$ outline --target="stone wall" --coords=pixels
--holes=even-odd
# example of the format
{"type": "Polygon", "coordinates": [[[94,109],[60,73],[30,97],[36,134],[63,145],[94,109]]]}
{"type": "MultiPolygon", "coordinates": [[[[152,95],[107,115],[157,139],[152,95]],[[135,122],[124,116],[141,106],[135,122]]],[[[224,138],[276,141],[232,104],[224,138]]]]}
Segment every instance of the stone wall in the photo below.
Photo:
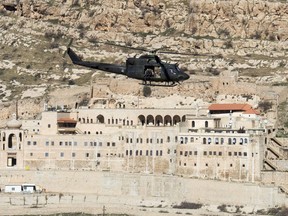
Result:
{"type": "MultiPolygon", "coordinates": [[[[123,173],[97,172],[91,172],[85,171],[81,172],[65,171],[13,171],[1,171],[0,183],[2,189],[6,184],[34,183],[45,188],[47,192],[56,193],[63,193],[65,197],[40,195],[37,199],[36,195],[30,196],[28,202],[34,203],[38,200],[38,204],[43,203],[58,203],[63,202],[72,203],[75,201],[79,203],[83,203],[89,199],[94,202],[98,202],[102,201],[108,203],[120,203],[132,205],[140,205],[141,202],[153,201],[164,202],[169,204],[176,203],[183,201],[198,203],[206,203],[218,205],[224,204],[229,205],[241,205],[268,208],[287,204],[287,200],[285,194],[279,193],[277,188],[272,186],[262,186],[255,184],[249,184],[208,180],[191,179],[172,176],[160,176],[143,174],[123,173]],[[85,194],[86,197],[78,195],[73,199],[72,195],[65,196],[69,194],[85,194]]],[[[23,197],[11,201],[18,205],[23,205],[23,197]]],[[[1,196],[1,204],[5,203],[9,205],[9,198],[1,196]]]]}

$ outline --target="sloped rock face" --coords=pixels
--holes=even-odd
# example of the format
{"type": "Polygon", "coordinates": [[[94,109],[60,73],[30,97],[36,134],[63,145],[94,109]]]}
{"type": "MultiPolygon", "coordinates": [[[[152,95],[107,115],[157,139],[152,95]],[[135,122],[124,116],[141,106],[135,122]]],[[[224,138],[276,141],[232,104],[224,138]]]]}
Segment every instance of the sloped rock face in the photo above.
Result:
{"type": "MultiPolygon", "coordinates": [[[[169,89],[153,88],[151,96],[160,97],[176,94],[184,96],[192,95],[196,98],[202,97],[205,101],[213,102],[218,94],[261,94],[260,97],[264,97],[266,93],[250,86],[256,83],[262,85],[280,84],[287,85],[288,81],[288,63],[287,59],[288,43],[287,10],[288,4],[279,1],[241,0],[222,1],[210,0],[182,0],[176,1],[164,0],[47,0],[43,1],[29,0],[1,0],[0,5],[0,44],[2,52],[0,54],[0,102],[18,99],[23,99],[27,101],[27,95],[34,91],[34,96],[30,98],[30,103],[43,104],[52,100],[51,92],[61,88],[65,88],[80,95],[78,91],[72,90],[71,85],[87,85],[85,96],[88,91],[92,73],[96,70],[84,69],[71,64],[71,60],[62,56],[70,38],[74,38],[73,48],[86,59],[110,63],[125,63],[126,57],[140,55],[137,51],[106,46],[97,42],[114,42],[119,45],[151,49],[149,50],[168,47],[170,51],[189,53],[196,53],[201,55],[160,55],[163,61],[178,62],[181,68],[191,75],[191,79],[178,87],[169,89]],[[236,74],[241,84],[236,87],[234,83],[228,86],[223,86],[222,80],[230,78],[221,76],[217,82],[213,79],[224,72],[236,74]]],[[[97,72],[96,79],[100,77],[107,80],[109,95],[118,94],[126,95],[139,94],[142,90],[137,81],[124,78],[124,82],[119,82],[119,77],[97,72]]],[[[33,116],[41,108],[32,110],[25,117],[33,116]]],[[[53,103],[58,105],[56,93],[53,97],[53,103]]],[[[66,100],[73,105],[77,99],[72,97],[71,101],[66,100]]],[[[23,110],[29,109],[23,103],[23,110]]],[[[57,98],[63,103],[63,98],[57,98]]]]}
{"type": "Polygon", "coordinates": [[[274,2],[259,0],[252,1],[248,0],[217,1],[211,0],[203,0],[179,1],[173,2],[165,0],[72,0],[37,1],[28,0],[4,0],[2,5],[6,10],[13,11],[20,16],[36,19],[56,19],[60,22],[75,26],[83,25],[83,28],[87,28],[91,30],[114,31],[164,33],[168,30],[175,31],[175,30],[196,36],[208,36],[216,38],[243,38],[277,40],[286,40],[288,36],[288,28],[286,24],[288,16],[288,4],[278,1],[274,2]]]}
{"type": "Polygon", "coordinates": [[[288,28],[284,21],[288,19],[288,3],[273,2],[258,0],[253,1],[247,0],[218,1],[208,0],[199,1],[194,0],[190,1],[190,10],[188,27],[187,32],[193,31],[197,36],[210,36],[218,38],[248,38],[255,39],[278,40],[286,41],[288,37],[288,28]]]}

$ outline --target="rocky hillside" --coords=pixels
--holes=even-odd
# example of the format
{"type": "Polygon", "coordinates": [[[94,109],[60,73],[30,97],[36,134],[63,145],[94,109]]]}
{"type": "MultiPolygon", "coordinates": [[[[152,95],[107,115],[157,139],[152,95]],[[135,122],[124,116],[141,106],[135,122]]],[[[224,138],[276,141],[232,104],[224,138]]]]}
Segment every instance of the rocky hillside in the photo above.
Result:
{"type": "MultiPolygon", "coordinates": [[[[163,97],[168,94],[190,95],[210,102],[216,99],[215,94],[219,91],[211,85],[212,80],[220,74],[227,71],[236,74],[239,82],[265,86],[278,87],[276,93],[281,95],[281,100],[285,100],[285,90],[288,84],[288,72],[287,51],[288,47],[287,34],[288,5],[287,1],[237,0],[228,1],[198,0],[180,0],[176,1],[162,0],[49,0],[42,1],[24,0],[1,0],[0,5],[0,44],[1,48],[0,59],[0,99],[8,111],[1,115],[6,119],[13,110],[9,104],[16,100],[22,101],[23,114],[28,111],[27,116],[36,115],[42,107],[45,102],[59,104],[63,103],[63,97],[57,98],[59,89],[69,89],[70,100],[66,96],[64,102],[73,106],[76,100],[81,100],[87,96],[92,75],[95,71],[74,66],[65,55],[66,47],[71,38],[75,40],[71,46],[86,59],[110,62],[123,63],[128,56],[140,55],[141,52],[123,47],[145,48],[151,50],[160,48],[171,51],[185,53],[191,55],[161,55],[162,59],[179,63],[181,67],[191,74],[192,79],[183,84],[183,88],[173,88],[166,90],[154,88],[151,96],[163,97]],[[28,103],[37,104],[38,109],[29,109],[28,103]],[[106,45],[101,42],[110,42],[121,46],[106,45]]],[[[111,80],[119,79],[119,77],[96,72],[93,76],[96,81],[99,77],[111,80]]],[[[119,83],[116,93],[109,89],[115,94],[128,94],[127,85],[121,87],[119,83]]],[[[226,87],[224,94],[234,94],[235,90],[226,87]]],[[[264,98],[265,93],[261,92],[259,97],[264,98]]],[[[127,78],[127,82],[136,82],[127,78]]],[[[247,87],[245,93],[250,94],[247,87]]]]}

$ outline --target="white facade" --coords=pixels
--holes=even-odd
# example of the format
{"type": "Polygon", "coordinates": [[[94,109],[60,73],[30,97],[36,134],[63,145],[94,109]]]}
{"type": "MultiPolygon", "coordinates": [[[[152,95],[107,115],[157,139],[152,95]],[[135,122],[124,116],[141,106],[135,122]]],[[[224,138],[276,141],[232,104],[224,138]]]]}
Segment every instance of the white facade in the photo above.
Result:
{"type": "Polygon", "coordinates": [[[45,170],[106,170],[128,172],[160,173],[187,176],[199,178],[206,178],[227,180],[256,181],[260,179],[260,172],[263,166],[263,160],[266,132],[258,116],[247,118],[243,115],[217,114],[207,115],[207,111],[200,112],[190,109],[105,109],[101,108],[93,109],[79,109],[69,112],[43,112],[41,120],[23,120],[21,128],[10,128],[2,129],[0,140],[1,168],[8,169],[45,170]]]}

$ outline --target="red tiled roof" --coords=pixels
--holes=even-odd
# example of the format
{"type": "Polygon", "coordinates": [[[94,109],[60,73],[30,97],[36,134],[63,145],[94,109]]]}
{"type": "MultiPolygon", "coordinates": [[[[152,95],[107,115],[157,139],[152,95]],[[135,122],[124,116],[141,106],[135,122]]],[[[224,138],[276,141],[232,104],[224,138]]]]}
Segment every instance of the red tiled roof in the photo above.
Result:
{"type": "Polygon", "coordinates": [[[207,108],[210,110],[239,110],[246,111],[252,109],[252,107],[250,105],[246,104],[212,104],[207,108]]]}
{"type": "Polygon", "coordinates": [[[59,123],[77,123],[77,121],[73,119],[69,118],[60,118],[56,121],[59,123]]]}
{"type": "Polygon", "coordinates": [[[244,112],[244,114],[253,114],[260,115],[260,112],[251,108],[251,109],[244,112]]]}
{"type": "Polygon", "coordinates": [[[251,105],[247,104],[212,104],[207,108],[211,111],[230,111],[236,110],[243,111],[244,114],[254,114],[259,115],[260,113],[256,110],[253,109],[251,105]]]}

